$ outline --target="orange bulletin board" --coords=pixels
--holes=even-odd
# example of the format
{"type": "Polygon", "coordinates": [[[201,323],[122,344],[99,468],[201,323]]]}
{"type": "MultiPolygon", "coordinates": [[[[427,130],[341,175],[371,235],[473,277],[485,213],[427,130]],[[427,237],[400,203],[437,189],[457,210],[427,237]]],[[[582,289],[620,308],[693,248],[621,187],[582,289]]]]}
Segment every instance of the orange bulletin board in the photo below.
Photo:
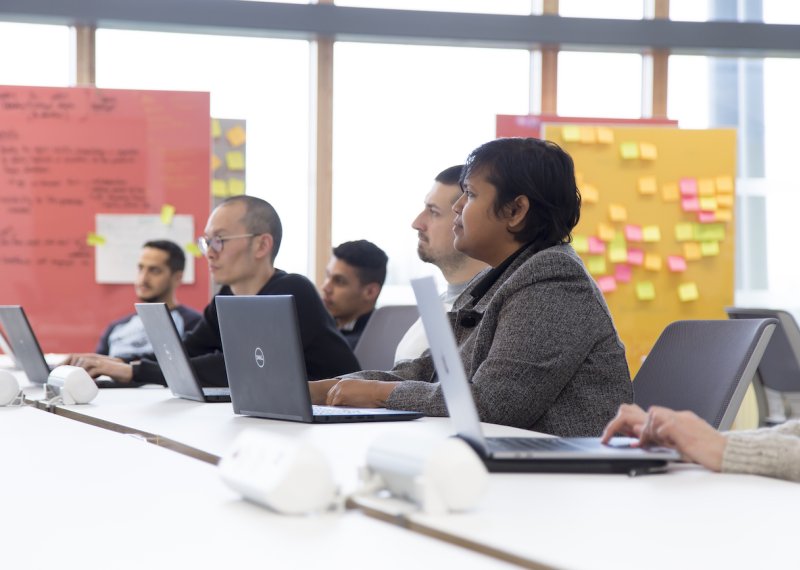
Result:
{"type": "MultiPolygon", "coordinates": [[[[0,86],[0,304],[22,304],[46,352],[90,351],[109,322],[133,311],[133,285],[101,285],[95,282],[95,248],[103,247],[103,237],[95,234],[95,214],[161,214],[168,209],[167,224],[173,215],[189,214],[201,229],[209,213],[209,159],[210,151],[209,94],[202,93],[114,90],[87,88],[45,88],[0,86]]],[[[202,309],[208,302],[208,275],[197,270],[194,283],[179,289],[180,302],[202,309]]]]}
{"type": "Polygon", "coordinates": [[[724,307],[733,305],[734,283],[734,201],[736,134],[732,129],[708,130],[682,130],[673,128],[572,125],[550,125],[545,127],[544,137],[559,144],[573,157],[582,199],[581,219],[573,234],[573,244],[603,292],[625,346],[632,375],[636,372],[662,330],[671,322],[682,319],[725,319],[724,307]]]}

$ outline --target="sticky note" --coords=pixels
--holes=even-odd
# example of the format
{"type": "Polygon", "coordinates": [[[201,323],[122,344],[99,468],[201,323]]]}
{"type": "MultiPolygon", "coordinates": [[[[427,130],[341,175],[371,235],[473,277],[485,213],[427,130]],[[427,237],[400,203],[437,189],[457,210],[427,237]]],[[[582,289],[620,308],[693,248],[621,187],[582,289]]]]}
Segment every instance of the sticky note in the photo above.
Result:
{"type": "Polygon", "coordinates": [[[671,255],[667,257],[667,264],[669,271],[674,272],[684,272],[687,268],[685,257],[679,256],[671,255]]]}
{"type": "Polygon", "coordinates": [[[716,215],[716,211],[699,211],[698,214],[698,221],[704,224],[713,223],[717,221],[716,215]]]}
{"type": "Polygon", "coordinates": [[[580,189],[582,199],[582,203],[589,203],[591,204],[599,202],[599,192],[596,187],[588,184],[584,184],[580,189]]]}
{"type": "Polygon", "coordinates": [[[643,240],[649,243],[659,242],[661,240],[661,236],[660,227],[657,225],[647,225],[642,228],[643,240]]]}
{"type": "Polygon", "coordinates": [[[613,291],[617,289],[617,284],[615,278],[612,276],[601,276],[596,281],[601,292],[606,293],[613,291]]]}
{"type": "Polygon", "coordinates": [[[589,256],[587,262],[587,266],[588,270],[591,275],[601,275],[607,272],[606,258],[599,256],[589,256]]]}
{"type": "Polygon", "coordinates": [[[726,209],[720,209],[715,212],[715,217],[716,221],[727,222],[732,221],[733,217],[733,213],[732,210],[726,209]]]}
{"type": "Polygon", "coordinates": [[[580,127],[573,125],[569,125],[562,128],[562,137],[565,142],[576,142],[580,141],[580,127]]]}
{"type": "Polygon", "coordinates": [[[630,224],[625,226],[625,236],[628,241],[635,242],[641,242],[643,238],[642,234],[642,230],[641,226],[637,225],[630,224]]]}
{"type": "Polygon", "coordinates": [[[718,207],[723,208],[733,208],[734,203],[734,199],[733,195],[717,195],[716,199],[718,207]]]}
{"type": "Polygon", "coordinates": [[[679,182],[680,194],[685,197],[688,196],[696,196],[698,192],[696,179],[692,178],[682,178],[679,182]]]}
{"type": "Polygon", "coordinates": [[[713,197],[701,197],[699,200],[700,209],[704,211],[713,211],[717,209],[717,199],[713,197]]]}
{"type": "Polygon", "coordinates": [[[715,185],[713,180],[705,178],[703,179],[698,179],[697,183],[698,191],[698,196],[713,196],[715,193],[715,185]]]}
{"type": "Polygon", "coordinates": [[[687,242],[683,244],[684,256],[686,260],[690,261],[694,261],[702,259],[702,253],[699,244],[695,242],[687,242]]]}
{"type": "Polygon", "coordinates": [[[647,270],[654,271],[660,271],[662,267],[662,259],[660,255],[652,253],[646,253],[644,261],[644,266],[647,270]]]}
{"type": "Polygon", "coordinates": [[[595,128],[591,127],[580,127],[580,142],[584,144],[594,144],[596,141],[596,135],[595,128]]]}
{"type": "Polygon", "coordinates": [[[725,225],[720,223],[712,224],[705,225],[695,224],[693,228],[694,230],[694,239],[697,241],[721,241],[725,239],[725,225]]]}
{"type": "Polygon", "coordinates": [[[688,212],[696,212],[700,210],[699,204],[699,200],[695,197],[690,197],[688,198],[683,198],[681,201],[681,206],[683,211],[688,212]]]}
{"type": "Polygon", "coordinates": [[[606,250],[606,246],[604,242],[598,238],[594,236],[590,236],[588,239],[588,253],[600,255],[604,254],[606,250]]]}
{"type": "Polygon", "coordinates": [[[623,245],[612,245],[609,249],[609,260],[613,263],[625,263],[627,260],[627,248],[623,245]]]}
{"type": "Polygon", "coordinates": [[[630,266],[626,264],[620,264],[615,266],[615,278],[618,282],[622,282],[626,283],[631,281],[632,275],[632,270],[630,266]]]}
{"type": "Polygon", "coordinates": [[[678,291],[678,295],[679,299],[683,302],[689,302],[697,300],[699,297],[699,292],[696,283],[692,282],[687,283],[679,284],[678,291]]]}
{"type": "Polygon", "coordinates": [[[733,191],[733,181],[732,177],[728,176],[718,176],[715,180],[716,189],[718,193],[727,194],[731,194],[733,191]]]}
{"type": "Polygon", "coordinates": [[[611,204],[609,207],[609,216],[612,222],[624,222],[627,218],[627,210],[624,205],[618,204],[611,204]]]}
{"type": "Polygon", "coordinates": [[[701,253],[703,257],[710,257],[719,255],[720,250],[719,246],[719,242],[715,241],[709,241],[707,242],[701,242],[700,247],[701,253]]]}
{"type": "Polygon", "coordinates": [[[168,204],[164,204],[161,209],[160,217],[162,225],[169,225],[172,223],[176,210],[175,206],[168,204]]]}
{"type": "Polygon", "coordinates": [[[601,222],[598,226],[598,236],[602,241],[609,242],[613,240],[615,236],[615,230],[613,226],[601,222]]]}
{"type": "Polygon", "coordinates": [[[235,178],[230,178],[228,181],[228,191],[230,196],[234,196],[243,195],[245,192],[245,184],[244,180],[235,178]]]}
{"type": "Polygon", "coordinates": [[[246,138],[246,134],[244,128],[240,125],[236,125],[226,131],[226,138],[230,144],[234,147],[238,147],[245,143],[246,138]]]}
{"type": "Polygon", "coordinates": [[[211,130],[212,138],[220,138],[222,131],[220,123],[218,119],[211,119],[211,130]]]}
{"type": "Polygon", "coordinates": [[[219,198],[224,198],[229,196],[228,191],[227,182],[223,179],[214,179],[212,182],[212,196],[219,198]]]}
{"type": "Polygon", "coordinates": [[[638,300],[647,301],[654,300],[656,295],[655,294],[655,288],[654,284],[650,281],[642,281],[636,283],[636,295],[638,300]]]}
{"type": "Polygon", "coordinates": [[[680,242],[693,240],[694,236],[694,224],[690,223],[679,223],[675,225],[675,239],[680,242]]]}
{"type": "Polygon", "coordinates": [[[212,171],[216,171],[221,165],[222,163],[221,161],[216,155],[212,154],[211,159],[211,165],[212,171]]]}
{"type": "Polygon", "coordinates": [[[634,160],[639,158],[639,145],[635,142],[629,142],[622,142],[620,145],[620,154],[623,160],[634,160]]]}
{"type": "Polygon", "coordinates": [[[189,243],[184,246],[184,250],[195,257],[201,257],[202,253],[197,244],[195,243],[189,243]]]}
{"type": "Polygon", "coordinates": [[[655,176],[648,176],[639,178],[638,183],[638,190],[640,194],[647,195],[651,195],[657,193],[657,182],[655,176]]]}
{"type": "Polygon", "coordinates": [[[601,144],[610,144],[614,142],[614,135],[613,131],[609,128],[605,127],[597,127],[597,142],[601,144]]]}
{"type": "Polygon", "coordinates": [[[93,232],[88,232],[87,234],[86,241],[87,245],[92,246],[101,246],[106,243],[106,239],[102,236],[93,232]]]}
{"type": "Polygon", "coordinates": [[[662,185],[662,197],[665,202],[677,202],[680,196],[678,184],[674,183],[670,183],[662,185]]]}
{"type": "Polygon", "coordinates": [[[226,164],[229,170],[236,171],[240,171],[244,170],[245,166],[245,162],[244,155],[241,151],[230,151],[226,153],[226,164]]]}
{"type": "Polygon", "coordinates": [[[579,235],[573,235],[572,246],[576,252],[581,253],[588,253],[589,251],[588,239],[587,236],[579,235]]]}
{"type": "Polygon", "coordinates": [[[639,152],[641,160],[657,160],[657,148],[654,144],[641,142],[639,146],[639,152]]]}
{"type": "Polygon", "coordinates": [[[636,248],[629,248],[627,258],[627,262],[632,265],[641,266],[644,261],[644,251],[640,249],[636,248]]]}
{"type": "Polygon", "coordinates": [[[615,245],[625,247],[627,246],[625,235],[622,231],[616,231],[613,239],[611,240],[610,245],[615,245]]]}

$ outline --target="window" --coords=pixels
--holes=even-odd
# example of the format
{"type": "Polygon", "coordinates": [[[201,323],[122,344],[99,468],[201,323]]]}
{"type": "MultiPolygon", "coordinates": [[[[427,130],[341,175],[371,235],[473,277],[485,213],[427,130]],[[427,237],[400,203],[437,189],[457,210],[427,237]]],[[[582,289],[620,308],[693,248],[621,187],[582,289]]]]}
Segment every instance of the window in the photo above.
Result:
{"type": "Polygon", "coordinates": [[[24,24],[0,22],[0,59],[0,84],[13,85],[46,86],[60,87],[70,85],[70,28],[63,26],[24,24]]]}
{"type": "Polygon", "coordinates": [[[526,15],[531,14],[531,0],[493,0],[489,3],[485,0],[335,0],[335,5],[352,7],[432,11],[472,13],[526,15]]]}
{"type": "Polygon", "coordinates": [[[558,114],[566,116],[630,118],[640,118],[642,110],[642,57],[637,54],[574,52],[562,51],[558,56],[558,99],[557,104],[558,114]]]}

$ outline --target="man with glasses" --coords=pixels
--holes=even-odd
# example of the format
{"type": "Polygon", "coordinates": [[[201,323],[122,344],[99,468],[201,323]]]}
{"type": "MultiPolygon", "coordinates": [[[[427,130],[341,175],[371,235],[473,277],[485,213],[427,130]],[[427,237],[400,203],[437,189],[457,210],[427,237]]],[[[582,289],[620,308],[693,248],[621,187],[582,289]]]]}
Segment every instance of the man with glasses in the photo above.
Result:
{"type": "MultiPolygon", "coordinates": [[[[334,321],[325,309],[313,284],[306,277],[276,269],[273,262],[280,248],[282,229],[278,214],[268,202],[251,196],[236,196],[223,201],[212,213],[198,244],[207,259],[209,269],[216,283],[223,285],[218,295],[294,295],[307,371],[311,380],[358,370],[359,366],[347,343],[336,329],[334,321]]],[[[185,338],[184,343],[198,377],[204,386],[227,386],[215,299],[204,310],[202,321],[185,338]]],[[[148,355],[137,362],[127,363],[94,355],[80,355],[73,363],[84,367],[94,377],[105,374],[120,382],[151,383],[164,384],[163,376],[153,355],[148,355]]]]}

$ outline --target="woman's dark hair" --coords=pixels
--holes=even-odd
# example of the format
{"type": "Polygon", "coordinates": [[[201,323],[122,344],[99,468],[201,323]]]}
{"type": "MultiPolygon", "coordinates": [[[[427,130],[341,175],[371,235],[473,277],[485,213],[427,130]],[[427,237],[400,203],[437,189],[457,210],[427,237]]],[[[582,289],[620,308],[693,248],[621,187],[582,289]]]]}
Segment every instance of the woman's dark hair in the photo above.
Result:
{"type": "Polygon", "coordinates": [[[578,224],[580,216],[581,196],[576,184],[572,158],[555,143],[533,138],[502,138],[485,143],[473,151],[468,157],[460,179],[461,186],[471,175],[480,173],[498,190],[493,210],[497,215],[518,196],[523,195],[528,198],[530,206],[522,228],[515,233],[515,239],[522,243],[534,243],[537,251],[557,244],[572,242],[571,230],[578,224]]]}

